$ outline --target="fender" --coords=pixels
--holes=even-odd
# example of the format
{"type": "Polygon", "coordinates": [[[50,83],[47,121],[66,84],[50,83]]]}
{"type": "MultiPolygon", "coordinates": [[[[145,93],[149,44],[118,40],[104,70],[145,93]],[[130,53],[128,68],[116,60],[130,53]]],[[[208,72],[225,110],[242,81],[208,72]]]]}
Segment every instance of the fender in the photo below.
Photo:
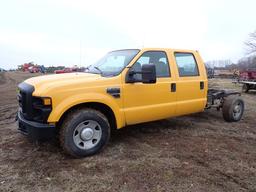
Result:
{"type": "Polygon", "coordinates": [[[53,106],[53,110],[48,118],[48,122],[50,123],[54,122],[58,122],[59,120],[66,111],[73,107],[77,105],[91,102],[95,102],[104,104],[111,108],[115,116],[116,120],[117,128],[121,128],[121,127],[125,126],[125,122],[124,113],[123,111],[114,99],[110,96],[102,94],[96,93],[86,93],[84,94],[75,95],[66,98],[59,103],[57,105],[53,106]]]}

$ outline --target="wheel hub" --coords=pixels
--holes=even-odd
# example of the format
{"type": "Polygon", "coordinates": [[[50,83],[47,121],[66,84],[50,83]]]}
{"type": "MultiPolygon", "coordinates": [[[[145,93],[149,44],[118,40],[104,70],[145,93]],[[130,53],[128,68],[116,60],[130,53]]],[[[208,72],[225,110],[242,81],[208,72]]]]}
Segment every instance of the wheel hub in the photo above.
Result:
{"type": "Polygon", "coordinates": [[[235,106],[234,111],[235,113],[239,113],[240,111],[240,106],[236,105],[238,106],[235,106]]]}
{"type": "Polygon", "coordinates": [[[86,120],[77,125],[73,133],[73,140],[76,146],[81,149],[84,150],[92,149],[94,147],[98,144],[101,139],[102,135],[102,130],[100,124],[93,120],[86,120]]]}
{"type": "Polygon", "coordinates": [[[94,132],[92,128],[84,128],[81,132],[80,136],[82,140],[87,141],[87,140],[91,140],[93,136],[94,132]]]}

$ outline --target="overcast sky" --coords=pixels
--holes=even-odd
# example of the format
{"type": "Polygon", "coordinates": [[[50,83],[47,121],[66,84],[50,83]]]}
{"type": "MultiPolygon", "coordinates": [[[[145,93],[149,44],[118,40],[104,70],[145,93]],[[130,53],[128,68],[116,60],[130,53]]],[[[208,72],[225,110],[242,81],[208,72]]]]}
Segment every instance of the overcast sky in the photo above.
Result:
{"type": "Polygon", "coordinates": [[[163,47],[193,49],[199,50],[202,56],[205,61],[216,59],[230,59],[235,62],[241,57],[245,56],[245,48],[243,43],[246,39],[249,33],[256,30],[256,14],[255,10],[256,4],[255,0],[157,0],[152,1],[146,0],[93,0],[89,1],[83,0],[22,0],[9,0],[0,2],[0,67],[6,69],[15,67],[19,64],[32,61],[39,64],[47,66],[55,65],[53,66],[62,65],[71,66],[75,65],[84,66],[94,62],[108,51],[116,49],[150,47],[163,47]]]}

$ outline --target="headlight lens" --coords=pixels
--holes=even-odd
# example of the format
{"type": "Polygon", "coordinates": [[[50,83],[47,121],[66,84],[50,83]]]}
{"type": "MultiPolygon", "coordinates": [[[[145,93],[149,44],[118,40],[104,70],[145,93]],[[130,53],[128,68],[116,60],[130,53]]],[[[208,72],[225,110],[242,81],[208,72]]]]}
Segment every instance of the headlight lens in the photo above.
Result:
{"type": "Polygon", "coordinates": [[[33,120],[37,121],[38,122],[46,122],[49,115],[52,109],[52,101],[50,97],[33,97],[33,120]]]}

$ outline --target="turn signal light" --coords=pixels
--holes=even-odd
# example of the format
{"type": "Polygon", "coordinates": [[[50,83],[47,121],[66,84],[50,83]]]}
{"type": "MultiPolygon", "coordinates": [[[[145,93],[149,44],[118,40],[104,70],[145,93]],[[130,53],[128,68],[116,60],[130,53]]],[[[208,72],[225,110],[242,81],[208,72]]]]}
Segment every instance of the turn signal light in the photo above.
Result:
{"type": "Polygon", "coordinates": [[[51,105],[52,103],[51,102],[51,98],[42,98],[43,100],[43,104],[46,105],[51,105]]]}

